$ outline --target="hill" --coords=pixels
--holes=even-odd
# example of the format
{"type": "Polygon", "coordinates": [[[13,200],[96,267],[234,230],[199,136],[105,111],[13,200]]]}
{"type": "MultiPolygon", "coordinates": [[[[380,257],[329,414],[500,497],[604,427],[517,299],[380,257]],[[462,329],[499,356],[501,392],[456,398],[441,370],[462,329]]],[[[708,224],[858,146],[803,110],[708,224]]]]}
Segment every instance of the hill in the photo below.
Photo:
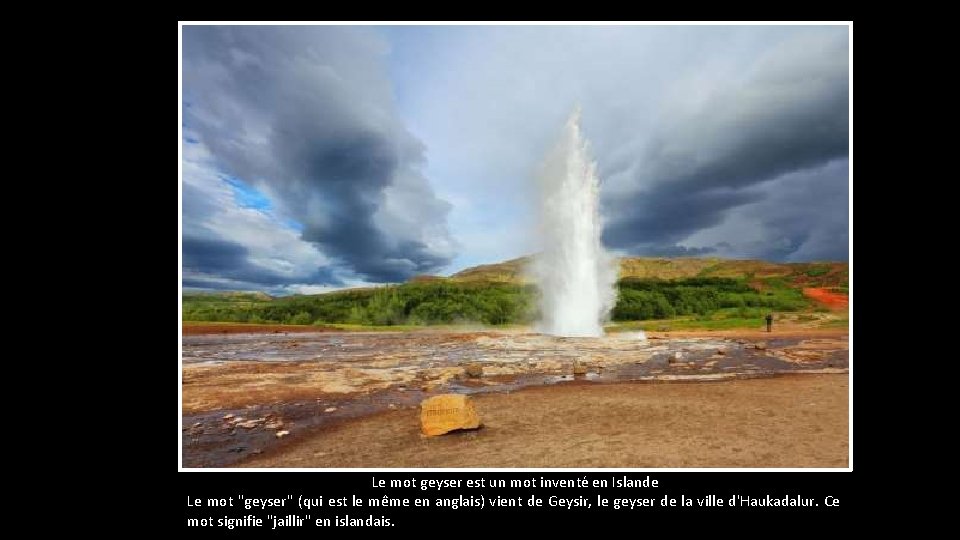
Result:
{"type": "MultiPolygon", "coordinates": [[[[316,295],[296,295],[274,298],[261,293],[187,293],[183,294],[183,321],[193,321],[330,325],[335,324],[389,326],[451,324],[473,322],[494,325],[529,323],[538,319],[537,287],[526,279],[524,269],[530,258],[522,258],[500,263],[473,267],[447,277],[418,276],[403,284],[351,289],[316,295]]],[[[618,299],[611,315],[615,321],[641,321],[685,318],[716,325],[758,325],[766,313],[827,311],[846,307],[848,267],[845,263],[793,263],[787,264],[745,260],[643,258],[620,259],[620,277],[617,284],[618,299]]]]}
{"type": "MultiPolygon", "coordinates": [[[[848,279],[848,264],[838,262],[776,263],[758,260],[738,260],[714,258],[650,258],[629,257],[619,259],[619,279],[634,278],[672,280],[687,278],[710,277],[753,280],[761,280],[771,278],[782,278],[792,287],[846,287],[848,279]]],[[[524,270],[531,260],[529,256],[495,264],[481,265],[463,270],[452,275],[448,279],[455,282],[477,282],[522,284],[531,282],[524,270]]]]}
{"type": "Polygon", "coordinates": [[[531,262],[532,257],[523,257],[500,263],[481,265],[465,269],[450,276],[448,280],[456,282],[478,282],[501,283],[528,283],[524,271],[525,267],[531,262]]]}

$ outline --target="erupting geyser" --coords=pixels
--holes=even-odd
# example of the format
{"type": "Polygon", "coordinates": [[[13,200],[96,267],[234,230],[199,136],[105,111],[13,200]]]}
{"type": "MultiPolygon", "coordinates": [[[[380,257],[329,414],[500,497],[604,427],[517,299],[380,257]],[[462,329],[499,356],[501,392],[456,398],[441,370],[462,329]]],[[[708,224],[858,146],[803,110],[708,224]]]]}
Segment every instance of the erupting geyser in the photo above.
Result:
{"type": "Polygon", "coordinates": [[[533,270],[541,291],[542,331],[553,335],[566,336],[603,336],[602,326],[615,302],[614,284],[616,279],[614,260],[605,252],[601,240],[602,227],[598,203],[599,181],[596,172],[596,165],[590,158],[588,145],[581,134],[579,107],[566,122],[562,135],[545,160],[539,175],[541,193],[540,226],[541,251],[534,261],[533,270]]]}

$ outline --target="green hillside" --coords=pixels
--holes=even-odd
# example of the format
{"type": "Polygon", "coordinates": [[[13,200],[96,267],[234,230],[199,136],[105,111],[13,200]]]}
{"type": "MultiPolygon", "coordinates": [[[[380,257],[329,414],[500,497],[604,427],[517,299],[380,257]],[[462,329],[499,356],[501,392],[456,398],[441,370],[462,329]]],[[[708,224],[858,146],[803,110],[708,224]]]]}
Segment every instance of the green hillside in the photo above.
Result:
{"type": "MultiPolygon", "coordinates": [[[[716,277],[736,279],[758,280],[757,286],[762,285],[763,278],[784,278],[792,287],[846,287],[848,278],[848,263],[829,262],[799,263],[775,263],[757,260],[740,260],[713,258],[646,258],[632,257],[619,259],[619,278],[646,278],[668,280],[702,277],[716,277]]],[[[510,260],[502,263],[476,266],[454,274],[448,278],[425,276],[418,278],[462,282],[527,283],[531,280],[524,270],[530,261],[529,257],[510,260]]]]}
{"type": "MultiPolygon", "coordinates": [[[[317,295],[297,295],[273,298],[262,293],[184,293],[183,298],[183,320],[188,321],[209,321],[294,324],[341,324],[386,326],[473,323],[496,325],[529,323],[537,319],[537,288],[524,277],[525,258],[471,268],[448,277],[420,276],[405,284],[346,290],[317,295]]],[[[660,320],[686,316],[707,320],[729,319],[757,321],[768,312],[812,311],[819,308],[801,292],[804,287],[823,287],[846,293],[848,270],[846,263],[810,263],[790,264],[714,259],[655,259],[629,258],[621,260],[617,303],[612,313],[614,321],[660,320]]]]}

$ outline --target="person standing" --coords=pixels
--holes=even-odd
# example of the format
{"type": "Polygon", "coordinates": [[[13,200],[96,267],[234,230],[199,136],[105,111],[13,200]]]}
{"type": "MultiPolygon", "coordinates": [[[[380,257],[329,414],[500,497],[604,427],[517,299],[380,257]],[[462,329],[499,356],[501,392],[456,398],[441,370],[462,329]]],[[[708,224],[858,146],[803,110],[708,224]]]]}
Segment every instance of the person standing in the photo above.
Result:
{"type": "Polygon", "coordinates": [[[773,315],[768,313],[765,318],[766,322],[767,333],[768,332],[772,332],[772,329],[773,315]]]}

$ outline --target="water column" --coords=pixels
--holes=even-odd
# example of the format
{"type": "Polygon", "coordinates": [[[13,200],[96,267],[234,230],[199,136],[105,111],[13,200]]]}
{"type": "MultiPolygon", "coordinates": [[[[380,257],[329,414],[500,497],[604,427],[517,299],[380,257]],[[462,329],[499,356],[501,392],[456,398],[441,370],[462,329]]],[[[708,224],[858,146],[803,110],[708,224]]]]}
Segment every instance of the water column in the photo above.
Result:
{"type": "Polygon", "coordinates": [[[545,160],[538,177],[541,199],[539,228],[540,252],[534,262],[533,271],[541,292],[541,331],[557,336],[603,336],[602,326],[615,302],[616,271],[614,261],[604,249],[601,240],[602,226],[599,210],[599,179],[580,126],[580,111],[578,107],[567,121],[559,139],[545,160]]]}

